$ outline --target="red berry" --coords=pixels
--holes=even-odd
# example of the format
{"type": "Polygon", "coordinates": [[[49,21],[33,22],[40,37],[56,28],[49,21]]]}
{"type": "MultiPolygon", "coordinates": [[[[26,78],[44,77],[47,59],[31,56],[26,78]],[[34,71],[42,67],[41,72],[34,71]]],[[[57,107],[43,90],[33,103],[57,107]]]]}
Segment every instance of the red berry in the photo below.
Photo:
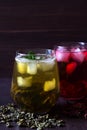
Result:
{"type": "Polygon", "coordinates": [[[66,69],[66,73],[71,74],[76,68],[77,67],[77,63],[75,62],[70,62],[72,63],[67,64],[66,69]]]}

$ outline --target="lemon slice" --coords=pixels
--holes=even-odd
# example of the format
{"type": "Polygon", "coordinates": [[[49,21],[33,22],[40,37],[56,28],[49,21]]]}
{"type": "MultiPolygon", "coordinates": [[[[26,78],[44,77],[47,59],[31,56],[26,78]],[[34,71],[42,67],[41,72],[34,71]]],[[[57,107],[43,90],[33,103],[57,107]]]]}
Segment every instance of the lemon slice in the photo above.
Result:
{"type": "Polygon", "coordinates": [[[50,91],[54,89],[55,89],[56,81],[54,77],[51,81],[46,81],[44,84],[44,91],[47,91],[45,92],[50,91]]]}
{"type": "Polygon", "coordinates": [[[22,74],[26,73],[27,69],[27,64],[26,63],[18,62],[17,61],[17,66],[18,72],[22,74]]]}
{"type": "Polygon", "coordinates": [[[25,87],[31,87],[32,83],[32,76],[24,78],[20,76],[16,78],[18,79],[17,80],[18,86],[25,87]]]}

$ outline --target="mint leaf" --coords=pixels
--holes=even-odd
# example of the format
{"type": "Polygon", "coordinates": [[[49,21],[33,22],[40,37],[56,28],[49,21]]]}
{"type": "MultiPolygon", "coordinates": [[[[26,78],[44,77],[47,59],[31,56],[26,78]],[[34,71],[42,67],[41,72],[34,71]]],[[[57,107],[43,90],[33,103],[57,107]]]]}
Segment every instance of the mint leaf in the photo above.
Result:
{"type": "Polygon", "coordinates": [[[30,53],[26,54],[26,56],[23,56],[28,59],[35,60],[35,54],[33,52],[29,52],[30,53]]]}

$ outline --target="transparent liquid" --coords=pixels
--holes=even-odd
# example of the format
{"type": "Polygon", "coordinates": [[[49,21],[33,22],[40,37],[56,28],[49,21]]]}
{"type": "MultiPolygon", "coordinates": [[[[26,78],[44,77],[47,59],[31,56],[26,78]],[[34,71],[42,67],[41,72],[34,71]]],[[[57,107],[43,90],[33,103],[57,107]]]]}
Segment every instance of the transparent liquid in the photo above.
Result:
{"type": "Polygon", "coordinates": [[[48,57],[44,55],[42,60],[39,60],[40,54],[38,57],[37,55],[37,60],[29,60],[25,58],[21,55],[20,55],[15,58],[15,59],[13,75],[11,90],[11,94],[14,100],[21,108],[31,112],[40,113],[48,112],[55,104],[58,98],[59,94],[59,79],[58,75],[57,64],[55,58],[48,57]]]}
{"type": "Polygon", "coordinates": [[[75,48],[76,49],[72,48],[74,49],[68,51],[64,50],[66,51],[60,50],[62,51],[58,50],[56,51],[56,55],[58,63],[59,68],[60,82],[60,91],[61,91],[60,95],[66,99],[69,100],[75,100],[73,101],[83,99],[87,97],[87,51],[85,49],[75,48]]]}

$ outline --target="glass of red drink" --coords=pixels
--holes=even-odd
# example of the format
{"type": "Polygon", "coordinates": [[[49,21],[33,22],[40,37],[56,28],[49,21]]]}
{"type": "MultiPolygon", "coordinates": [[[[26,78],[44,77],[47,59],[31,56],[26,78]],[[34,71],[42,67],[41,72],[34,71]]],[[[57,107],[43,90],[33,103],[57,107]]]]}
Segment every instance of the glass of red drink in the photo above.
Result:
{"type": "Polygon", "coordinates": [[[64,42],[57,44],[55,47],[56,58],[58,62],[59,71],[60,81],[60,96],[67,100],[68,101],[76,101],[85,99],[87,96],[87,44],[83,42],[64,42]]]}

